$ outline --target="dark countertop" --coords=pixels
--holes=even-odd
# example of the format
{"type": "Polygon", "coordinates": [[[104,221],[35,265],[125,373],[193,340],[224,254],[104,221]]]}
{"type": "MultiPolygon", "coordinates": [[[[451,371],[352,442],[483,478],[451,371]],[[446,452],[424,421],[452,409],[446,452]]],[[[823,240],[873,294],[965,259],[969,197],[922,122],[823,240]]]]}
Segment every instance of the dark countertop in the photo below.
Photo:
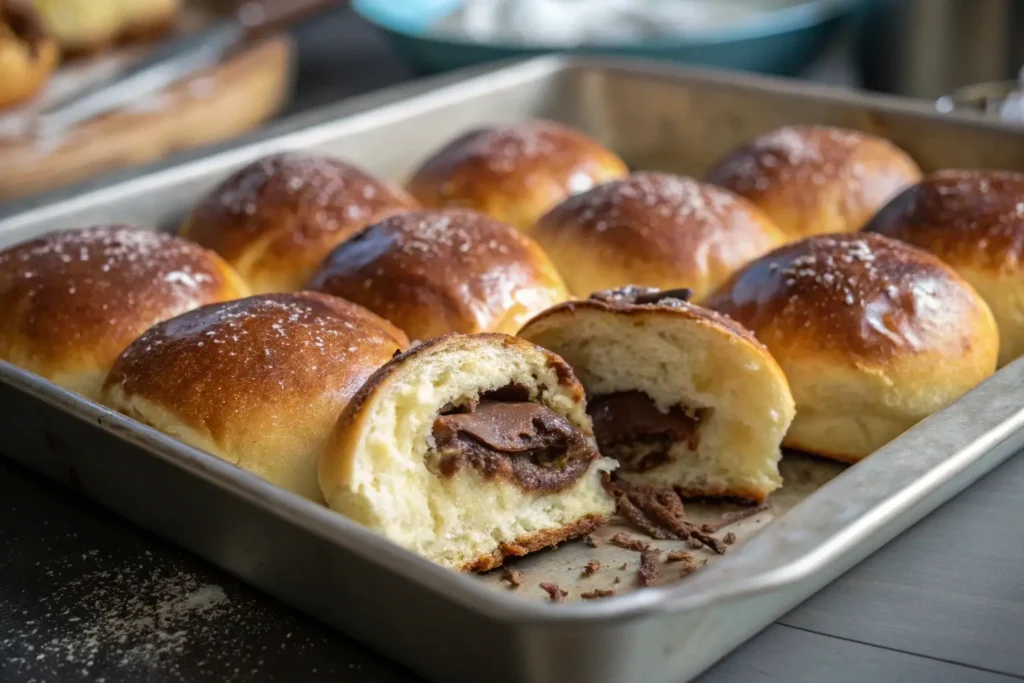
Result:
{"type": "MultiPolygon", "coordinates": [[[[6,461],[0,462],[0,681],[136,683],[258,681],[377,683],[410,683],[421,678],[88,502],[6,461]]],[[[782,683],[932,681],[992,683],[1024,679],[1024,457],[1019,455],[761,634],[702,677],[704,683],[772,681],[782,683]]],[[[302,29],[299,92],[291,112],[407,79],[410,75],[374,33],[343,14],[302,29]]],[[[832,81],[843,65],[832,62],[815,74],[832,81]]]]}

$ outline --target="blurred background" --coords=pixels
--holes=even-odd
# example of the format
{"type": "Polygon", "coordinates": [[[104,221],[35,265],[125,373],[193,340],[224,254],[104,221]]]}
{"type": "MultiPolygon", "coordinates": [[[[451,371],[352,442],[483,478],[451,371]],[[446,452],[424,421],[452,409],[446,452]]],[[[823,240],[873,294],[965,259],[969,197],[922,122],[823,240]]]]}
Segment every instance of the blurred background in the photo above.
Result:
{"type": "Polygon", "coordinates": [[[490,61],[557,52],[613,55],[776,74],[912,97],[938,109],[1024,122],[1018,86],[1024,55],[1024,2],[1013,0],[351,0],[266,0],[238,3],[222,0],[0,0],[0,215],[16,200],[114,171],[162,160],[175,153],[230,142],[270,121],[413,78],[490,61]]]}

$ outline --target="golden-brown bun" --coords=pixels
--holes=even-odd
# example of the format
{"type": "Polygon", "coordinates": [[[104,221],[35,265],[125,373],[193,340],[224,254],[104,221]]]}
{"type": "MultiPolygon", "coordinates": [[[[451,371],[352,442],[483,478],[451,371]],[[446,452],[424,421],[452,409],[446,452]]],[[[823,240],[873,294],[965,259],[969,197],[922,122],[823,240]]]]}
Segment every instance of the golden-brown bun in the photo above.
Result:
{"type": "Polygon", "coordinates": [[[22,1],[0,0],[0,109],[18,103],[31,97],[40,90],[56,67],[59,57],[59,49],[56,41],[43,30],[38,17],[30,5],[22,1]]]}
{"type": "Polygon", "coordinates": [[[123,39],[139,36],[153,36],[171,27],[181,7],[181,0],[34,0],[44,25],[58,40],[63,48],[70,53],[92,53],[102,50],[123,39]]]}
{"type": "Polygon", "coordinates": [[[181,230],[181,234],[221,254],[248,282],[255,293],[298,290],[304,287],[312,274],[331,249],[365,226],[393,213],[414,208],[416,203],[401,190],[342,161],[329,157],[279,154],[246,166],[218,186],[199,203],[181,230]]]}
{"type": "Polygon", "coordinates": [[[219,256],[181,238],[140,229],[116,226],[89,228],[55,233],[0,251],[0,358],[26,369],[93,400],[98,400],[102,383],[118,355],[151,325],[205,304],[233,299],[248,294],[245,284],[219,256]]]}
{"type": "Polygon", "coordinates": [[[692,290],[697,301],[713,291],[739,267],[786,242],[785,236],[756,206],[726,190],[688,178],[656,173],[636,173],[624,179],[609,181],[563,202],[541,217],[531,234],[552,259],[573,295],[584,298],[593,292],[635,284],[665,289],[684,286],[692,290]]]}
{"type": "Polygon", "coordinates": [[[467,571],[484,571],[500,565],[506,556],[519,556],[585,534],[604,522],[614,512],[614,503],[601,484],[601,476],[615,465],[596,453],[583,389],[562,359],[521,339],[495,334],[469,335],[452,334],[423,344],[389,362],[369,379],[343,412],[319,463],[319,481],[329,506],[402,546],[444,566],[467,571]],[[509,400],[541,404],[572,430],[588,455],[575,469],[568,463],[548,470],[548,476],[572,473],[555,487],[539,488],[510,475],[499,465],[465,463],[453,471],[431,466],[438,415],[465,408],[490,392],[511,388],[520,396],[509,400]]]}
{"type": "Polygon", "coordinates": [[[796,402],[797,415],[782,445],[848,462],[864,458],[924,418],[954,401],[994,372],[998,353],[998,334],[993,316],[985,302],[961,277],[931,254],[878,235],[861,233],[812,237],[784,247],[750,264],[705,303],[749,328],[768,348],[785,372],[796,402]]]}
{"type": "Polygon", "coordinates": [[[781,441],[794,417],[794,403],[784,374],[767,349],[746,330],[723,316],[685,301],[687,293],[632,287],[598,294],[589,300],[560,304],[529,322],[518,335],[562,356],[573,369],[586,390],[601,454],[620,460],[619,476],[631,482],[674,488],[688,496],[726,496],[762,501],[783,483],[778,468],[781,441]],[[603,416],[602,399],[626,394],[653,404],[660,413],[683,423],[682,432],[674,436],[637,423],[638,411],[627,403],[603,416]],[[620,424],[602,428],[608,418],[620,424]]]}
{"type": "Polygon", "coordinates": [[[104,402],[112,408],[253,473],[277,485],[318,502],[323,501],[316,478],[316,462],[338,415],[365,380],[408,343],[401,331],[359,306],[315,292],[261,295],[201,308],[150,328],[119,357],[104,387],[104,402]]]}
{"type": "Polygon", "coordinates": [[[427,208],[462,207],[478,210],[527,232],[542,214],[569,196],[585,191],[602,182],[626,175],[629,170],[618,157],[593,140],[574,130],[549,121],[537,120],[513,125],[491,126],[471,131],[451,141],[422,164],[406,187],[427,208]]]}
{"type": "Polygon", "coordinates": [[[858,231],[893,195],[921,179],[921,170],[907,154],[886,140],[850,130],[816,126],[788,126],[767,133],[728,155],[708,176],[709,182],[722,186],[747,198],[759,207],[792,239],[817,234],[858,231]]]}
{"type": "Polygon", "coordinates": [[[399,326],[413,339],[426,340],[451,332],[471,333],[488,332],[515,333],[528,318],[568,297],[563,283],[549,259],[532,240],[508,226],[482,214],[470,210],[452,209],[399,213],[369,227],[332,251],[312,280],[310,287],[359,303],[399,326]]]}
{"type": "Polygon", "coordinates": [[[946,170],[930,175],[894,199],[867,225],[866,230],[898,239],[931,252],[951,266],[980,293],[993,311],[1000,333],[1000,366],[1007,364],[1024,353],[1024,174],[1005,171],[946,170]]]}

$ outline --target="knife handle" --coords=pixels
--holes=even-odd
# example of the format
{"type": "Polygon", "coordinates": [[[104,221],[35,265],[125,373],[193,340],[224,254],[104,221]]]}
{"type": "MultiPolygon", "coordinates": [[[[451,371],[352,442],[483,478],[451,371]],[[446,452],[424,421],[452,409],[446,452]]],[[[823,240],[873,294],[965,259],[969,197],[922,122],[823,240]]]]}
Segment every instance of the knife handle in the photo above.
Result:
{"type": "Polygon", "coordinates": [[[245,29],[245,41],[265,37],[280,30],[301,19],[337,4],[340,0],[245,0],[236,12],[236,17],[245,29]]]}

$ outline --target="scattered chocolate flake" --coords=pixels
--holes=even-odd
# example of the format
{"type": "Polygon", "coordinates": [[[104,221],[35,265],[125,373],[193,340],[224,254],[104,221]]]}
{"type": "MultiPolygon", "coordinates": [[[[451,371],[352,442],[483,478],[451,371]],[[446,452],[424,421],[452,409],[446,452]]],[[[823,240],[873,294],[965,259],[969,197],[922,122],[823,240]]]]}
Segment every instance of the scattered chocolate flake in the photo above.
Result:
{"type": "Polygon", "coordinates": [[[692,549],[700,549],[704,547],[703,543],[695,538],[690,538],[687,542],[688,547],[692,549]]]}
{"type": "Polygon", "coordinates": [[[732,532],[728,532],[723,538],[723,542],[727,545],[733,545],[737,539],[736,534],[732,532]]]}
{"type": "Polygon", "coordinates": [[[650,550],[650,545],[648,542],[634,538],[623,532],[619,532],[610,539],[611,543],[615,545],[629,550],[642,552],[650,550]]]}
{"type": "Polygon", "coordinates": [[[521,572],[514,568],[507,566],[503,567],[503,580],[509,584],[511,588],[517,588],[522,585],[522,576],[521,572]]]}
{"type": "Polygon", "coordinates": [[[594,534],[587,534],[583,539],[585,544],[591,548],[595,548],[599,546],[601,542],[600,538],[594,534]]]}
{"type": "Polygon", "coordinates": [[[586,600],[604,598],[613,596],[617,593],[611,589],[596,589],[589,592],[582,593],[580,597],[586,600]]]}
{"type": "Polygon", "coordinates": [[[683,551],[672,551],[667,554],[666,559],[667,562],[679,562],[692,561],[692,557],[689,552],[683,551]]]}
{"type": "Polygon", "coordinates": [[[539,584],[540,588],[547,592],[552,602],[559,603],[564,601],[564,599],[568,594],[568,592],[563,590],[555,583],[546,582],[539,584]]]}
{"type": "Polygon", "coordinates": [[[727,549],[727,545],[719,539],[702,531],[694,529],[691,533],[692,537],[703,543],[707,547],[717,554],[721,555],[725,553],[727,549]]]}
{"type": "Polygon", "coordinates": [[[619,569],[622,571],[626,570],[628,567],[628,563],[626,563],[624,562],[619,569]]]}
{"type": "Polygon", "coordinates": [[[719,521],[712,523],[703,525],[701,528],[709,533],[714,533],[726,527],[765,511],[771,509],[770,503],[763,503],[759,505],[725,513],[719,521]]]}
{"type": "Polygon", "coordinates": [[[621,578],[617,576],[616,576],[613,581],[613,584],[619,584],[621,580],[621,578]]]}
{"type": "Polygon", "coordinates": [[[637,571],[638,577],[641,584],[645,586],[652,586],[656,581],[660,572],[660,564],[659,562],[662,551],[659,549],[646,550],[641,553],[641,557],[640,566],[637,571]]]}
{"type": "Polygon", "coordinates": [[[627,495],[622,495],[617,498],[618,513],[635,527],[652,537],[656,539],[668,539],[669,536],[667,532],[653,523],[642,510],[641,510],[631,501],[627,495]]]}
{"type": "Polygon", "coordinates": [[[584,568],[583,573],[586,576],[591,576],[601,569],[601,563],[596,560],[590,560],[584,568]]]}

